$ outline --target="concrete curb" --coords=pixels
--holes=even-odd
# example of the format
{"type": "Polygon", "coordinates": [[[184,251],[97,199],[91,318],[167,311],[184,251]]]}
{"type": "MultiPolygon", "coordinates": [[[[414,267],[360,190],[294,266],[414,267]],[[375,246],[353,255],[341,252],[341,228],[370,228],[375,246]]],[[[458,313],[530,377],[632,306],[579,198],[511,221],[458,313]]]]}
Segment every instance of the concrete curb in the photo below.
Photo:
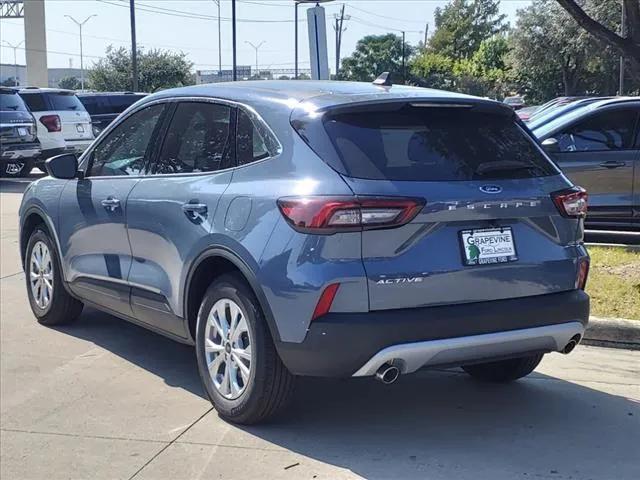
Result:
{"type": "Polygon", "coordinates": [[[640,320],[632,320],[613,318],[590,317],[589,324],[582,343],[588,345],[602,346],[614,348],[619,348],[636,350],[640,350],[640,320]]]}
{"type": "Polygon", "coordinates": [[[618,248],[623,249],[629,252],[640,252],[640,245],[630,244],[603,243],[585,242],[586,248],[593,247],[618,248]]]}

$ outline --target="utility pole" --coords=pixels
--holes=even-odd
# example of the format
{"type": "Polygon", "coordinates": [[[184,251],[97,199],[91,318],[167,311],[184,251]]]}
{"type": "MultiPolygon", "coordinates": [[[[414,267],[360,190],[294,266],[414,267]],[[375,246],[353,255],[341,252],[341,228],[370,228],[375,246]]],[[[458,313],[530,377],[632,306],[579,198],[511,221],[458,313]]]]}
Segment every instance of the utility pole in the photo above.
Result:
{"type": "Polygon", "coordinates": [[[17,54],[17,50],[24,42],[24,40],[15,45],[12,44],[5,40],[3,40],[3,43],[6,43],[9,47],[13,49],[14,65],[15,69],[14,80],[14,86],[18,86],[18,75],[17,54]]]}
{"type": "Polygon", "coordinates": [[[341,49],[342,33],[347,30],[343,25],[345,20],[349,20],[351,16],[344,14],[345,9],[345,5],[343,4],[339,16],[338,14],[334,15],[335,21],[334,29],[336,33],[336,61],[335,74],[337,79],[340,67],[340,55],[341,49]]]}
{"type": "Polygon", "coordinates": [[[218,17],[218,40],[219,50],[218,54],[219,58],[219,75],[221,75],[222,69],[222,54],[221,31],[221,8],[220,1],[222,0],[213,0],[216,4],[217,5],[218,17]]]}
{"type": "Polygon", "coordinates": [[[83,25],[89,21],[93,17],[98,16],[95,14],[88,16],[83,22],[79,22],[73,17],[69,15],[64,15],[72,21],[79,27],[80,45],[80,57],[81,79],[81,90],[84,90],[85,77],[84,73],[83,52],[83,42],[82,31],[83,25]]]}
{"type": "MultiPolygon", "coordinates": [[[[624,91],[624,80],[625,72],[624,74],[625,66],[625,58],[621,55],[619,60],[620,68],[619,66],[620,71],[619,76],[619,95],[622,96],[624,91]]],[[[624,2],[622,2],[621,25],[621,36],[624,38],[626,34],[626,14],[625,9],[624,2]]]]}
{"type": "Polygon", "coordinates": [[[257,46],[251,42],[247,41],[244,42],[250,45],[250,46],[254,48],[255,52],[256,70],[256,75],[260,74],[259,73],[259,72],[258,51],[261,46],[267,42],[265,41],[260,42],[257,46]]]}
{"type": "Polygon", "coordinates": [[[429,25],[427,22],[425,26],[424,44],[425,48],[426,48],[428,40],[429,25]]]}
{"type": "Polygon", "coordinates": [[[403,84],[406,84],[406,69],[405,40],[405,36],[406,32],[402,30],[402,62],[403,80],[403,84]]]}
{"type": "Polygon", "coordinates": [[[295,18],[294,22],[295,26],[295,38],[294,42],[295,46],[295,51],[294,74],[294,79],[298,80],[298,9],[299,3],[297,0],[295,3],[295,18]]]}
{"type": "Polygon", "coordinates": [[[137,92],[138,90],[138,76],[137,53],[136,32],[135,9],[135,0],[130,0],[130,13],[131,33],[132,51],[131,49],[132,71],[132,91],[137,92]]]}
{"type": "Polygon", "coordinates": [[[237,81],[237,43],[236,20],[236,0],[232,0],[232,70],[233,68],[232,76],[233,82],[237,81]]]}

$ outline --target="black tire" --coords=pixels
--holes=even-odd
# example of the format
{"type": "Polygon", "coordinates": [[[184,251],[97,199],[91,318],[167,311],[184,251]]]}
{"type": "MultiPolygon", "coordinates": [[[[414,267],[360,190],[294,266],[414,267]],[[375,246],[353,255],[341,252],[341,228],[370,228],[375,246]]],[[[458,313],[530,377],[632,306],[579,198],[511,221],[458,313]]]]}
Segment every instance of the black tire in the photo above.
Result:
{"type": "Polygon", "coordinates": [[[25,272],[27,292],[31,308],[39,323],[49,326],[69,324],[77,320],[83,309],[83,303],[71,296],[66,290],[62,282],[60,261],[58,253],[52,240],[47,232],[40,228],[36,228],[30,237],[27,246],[25,258],[25,272]],[[30,265],[33,248],[38,242],[42,242],[46,245],[50,252],[53,275],[53,286],[51,299],[45,307],[41,308],[34,297],[30,283],[30,265]]]}
{"type": "Polygon", "coordinates": [[[211,284],[205,294],[198,313],[196,332],[196,352],[199,373],[207,395],[220,416],[224,419],[233,423],[249,425],[265,421],[283,410],[292,397],[294,386],[294,377],[285,367],[278,355],[267,324],[259,304],[253,292],[240,274],[225,274],[211,284]],[[207,364],[205,350],[205,330],[209,313],[216,302],[224,298],[232,299],[240,308],[246,319],[252,337],[251,372],[245,388],[237,399],[229,399],[223,396],[214,385],[207,364]]]}
{"type": "Polygon", "coordinates": [[[501,383],[511,382],[528,375],[533,372],[543,358],[543,354],[538,354],[525,357],[511,359],[488,363],[470,365],[462,367],[468,374],[475,378],[486,381],[501,383]]]}
{"type": "Polygon", "coordinates": [[[34,164],[33,160],[29,159],[28,159],[24,161],[24,165],[22,169],[19,174],[20,177],[27,177],[30,175],[31,171],[33,168],[34,164]]]}

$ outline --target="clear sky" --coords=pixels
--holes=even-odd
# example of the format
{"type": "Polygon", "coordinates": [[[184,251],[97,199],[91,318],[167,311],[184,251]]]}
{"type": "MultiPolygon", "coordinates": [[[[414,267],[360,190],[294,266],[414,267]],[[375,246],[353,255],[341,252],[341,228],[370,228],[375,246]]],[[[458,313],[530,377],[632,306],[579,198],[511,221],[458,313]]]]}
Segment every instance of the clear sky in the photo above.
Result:
{"type": "MultiPolygon", "coordinates": [[[[130,45],[129,0],[46,0],[46,16],[48,63],[49,67],[79,67],[79,42],[78,27],[64,15],[70,15],[81,21],[90,15],[97,15],[86,23],[83,33],[85,66],[89,66],[103,55],[109,45],[116,47],[130,45]]],[[[218,69],[218,34],[217,7],[214,0],[136,0],[137,37],[139,45],[145,48],[158,48],[183,51],[194,64],[194,69],[218,69]]],[[[433,32],[433,14],[436,7],[446,5],[446,1],[424,0],[337,0],[324,5],[327,12],[329,60],[332,70],[335,63],[335,37],[331,22],[344,3],[346,15],[352,16],[345,24],[347,28],[343,36],[342,57],[352,52],[358,39],[368,34],[381,34],[405,30],[408,42],[414,44],[423,39],[426,23],[433,32]]],[[[255,65],[255,50],[245,42],[259,43],[266,42],[259,50],[259,64],[261,68],[294,68],[294,2],[290,0],[237,0],[238,36],[238,65],[255,65]]],[[[231,66],[231,1],[221,0],[222,36],[222,55],[223,69],[231,66]]],[[[25,38],[22,19],[1,19],[0,24],[0,39],[15,45],[25,38]]],[[[308,68],[308,54],[305,5],[300,8],[300,68],[308,68]]],[[[530,0],[501,0],[501,10],[513,24],[517,10],[528,5],[530,0]]],[[[13,63],[13,50],[3,46],[0,53],[2,63],[13,63]]],[[[17,50],[18,63],[24,64],[24,50],[17,50]]]]}

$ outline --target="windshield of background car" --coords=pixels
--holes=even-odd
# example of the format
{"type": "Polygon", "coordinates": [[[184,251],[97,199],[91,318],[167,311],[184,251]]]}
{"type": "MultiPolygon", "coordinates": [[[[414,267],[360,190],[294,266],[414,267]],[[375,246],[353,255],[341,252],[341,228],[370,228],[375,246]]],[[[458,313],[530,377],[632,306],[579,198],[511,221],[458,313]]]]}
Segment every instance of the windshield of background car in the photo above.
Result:
{"type": "Polygon", "coordinates": [[[348,176],[369,179],[416,181],[456,181],[525,178],[554,175],[559,172],[543,155],[533,141],[514,120],[512,115],[472,111],[466,108],[434,107],[428,108],[406,106],[396,111],[368,111],[327,114],[323,119],[324,127],[332,145],[343,167],[341,172],[348,176]]]}
{"type": "Polygon", "coordinates": [[[594,108],[594,104],[590,103],[591,104],[584,105],[574,109],[570,109],[566,114],[561,115],[538,127],[530,128],[538,139],[546,137],[550,133],[571,123],[586,114],[594,108]]]}

